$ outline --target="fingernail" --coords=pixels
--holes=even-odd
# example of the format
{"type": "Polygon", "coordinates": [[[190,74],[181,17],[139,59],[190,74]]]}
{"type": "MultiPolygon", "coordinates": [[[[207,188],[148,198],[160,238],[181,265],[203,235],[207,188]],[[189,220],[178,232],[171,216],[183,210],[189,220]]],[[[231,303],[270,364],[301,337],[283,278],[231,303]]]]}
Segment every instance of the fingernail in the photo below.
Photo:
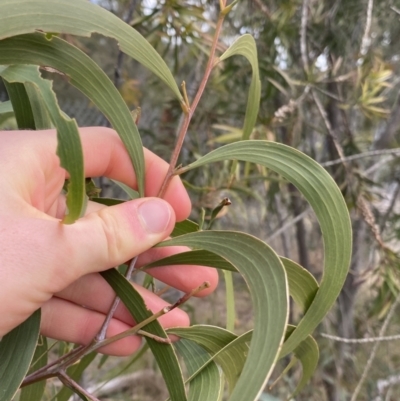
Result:
{"type": "Polygon", "coordinates": [[[168,225],[171,217],[171,211],[169,207],[165,201],[158,199],[152,199],[144,202],[140,205],[138,209],[144,228],[150,233],[160,233],[164,232],[168,225]]]}

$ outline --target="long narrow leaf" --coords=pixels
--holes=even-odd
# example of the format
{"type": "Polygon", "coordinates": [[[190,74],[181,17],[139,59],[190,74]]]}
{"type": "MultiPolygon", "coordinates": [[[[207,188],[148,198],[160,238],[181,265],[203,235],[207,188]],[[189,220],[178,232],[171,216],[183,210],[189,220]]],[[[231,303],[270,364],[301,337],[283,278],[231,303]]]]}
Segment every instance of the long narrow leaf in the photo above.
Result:
{"type": "Polygon", "coordinates": [[[142,64],[165,82],[171,89],[179,100],[183,100],[178,87],[170,71],[162,58],[146,40],[142,35],[115,15],[98,6],[86,0],[14,0],[0,2],[0,39],[41,30],[45,32],[69,34],[88,37],[95,32],[117,40],[121,50],[142,64]]]}
{"type": "Polygon", "coordinates": [[[58,142],[57,153],[60,159],[61,166],[68,171],[70,181],[66,201],[68,212],[63,221],[68,224],[72,223],[83,214],[86,200],[83,158],[83,153],[77,125],[75,121],[65,116],[59,108],[50,81],[42,79],[37,67],[31,66],[10,66],[1,72],[2,77],[11,82],[22,82],[27,85],[34,85],[37,91],[37,95],[42,97],[43,102],[46,106],[49,114],[53,122],[57,129],[57,136],[58,142]]]}
{"type": "Polygon", "coordinates": [[[297,150],[282,144],[266,141],[255,141],[250,140],[226,145],[211,152],[185,168],[187,170],[213,162],[229,159],[246,161],[261,164],[279,173],[296,186],[309,202],[315,212],[321,228],[324,244],[324,271],[320,286],[310,306],[294,332],[286,341],[282,351],[285,355],[294,350],[315,328],[333,305],[340,292],[349,269],[352,245],[351,224],[347,208],[340,191],[336,184],[330,176],[320,165],[310,158],[297,150]]]}
{"type": "Polygon", "coordinates": [[[33,113],[27,92],[26,91],[25,87],[22,83],[16,82],[12,83],[4,79],[4,83],[13,107],[15,117],[17,122],[18,128],[23,130],[26,129],[35,130],[35,122],[33,113]]]}
{"type": "MultiPolygon", "coordinates": [[[[211,360],[194,379],[190,381],[189,388],[188,401],[196,401],[201,400],[214,401],[218,401],[223,390],[222,385],[223,385],[222,374],[215,363],[211,360]]],[[[183,339],[175,344],[175,347],[184,360],[189,375],[193,374],[209,360],[210,356],[204,349],[192,341],[183,339]]]]}
{"type": "MultiPolygon", "coordinates": [[[[172,401],[184,401],[187,399],[181,370],[173,346],[169,344],[162,344],[150,338],[146,337],[146,341],[152,351],[165,380],[172,401]]],[[[140,295],[125,278],[114,269],[110,269],[101,273],[103,277],[110,285],[121,299],[132,315],[137,323],[138,323],[152,316],[152,312],[147,309],[145,303],[140,295]]],[[[144,330],[163,338],[167,336],[161,325],[155,320],[145,326],[144,330]]]]}
{"type": "MultiPolygon", "coordinates": [[[[30,369],[29,373],[39,369],[47,364],[48,356],[48,351],[47,338],[43,336],[40,336],[32,361],[31,369],[30,369]]],[[[41,400],[46,386],[46,382],[47,381],[43,380],[38,382],[22,388],[20,396],[18,401],[34,401],[41,400]]]]}
{"type": "Polygon", "coordinates": [[[257,50],[254,38],[250,34],[245,34],[237,39],[220,57],[221,61],[235,55],[240,55],[245,57],[251,65],[252,69],[252,77],[249,92],[244,123],[243,128],[242,139],[249,139],[257,119],[259,109],[261,93],[261,83],[259,77],[259,72],[257,50]]]}
{"type": "Polygon", "coordinates": [[[248,357],[241,375],[232,393],[230,401],[249,400],[255,400],[261,392],[270,374],[277,359],[286,325],[288,310],[288,292],[286,275],[282,264],[279,258],[267,244],[253,237],[243,233],[211,231],[202,231],[183,235],[161,243],[157,246],[184,245],[194,249],[204,249],[214,253],[224,258],[233,265],[242,274],[250,289],[254,313],[254,333],[248,357]]]}
{"type": "Polygon", "coordinates": [[[120,94],[108,77],[93,60],[78,49],[60,38],[53,36],[49,39],[43,34],[36,33],[11,38],[0,41],[0,64],[6,65],[15,64],[29,64],[49,66],[64,73],[69,78],[69,82],[81,91],[104,113],[120,136],[127,150],[135,169],[139,192],[143,197],[144,191],[144,157],[140,135],[133,120],[129,110],[120,94]]]}
{"type": "Polygon", "coordinates": [[[281,257],[281,260],[285,268],[288,278],[290,293],[296,304],[302,309],[303,313],[305,313],[311,305],[319,287],[317,281],[311,273],[295,262],[287,258],[281,257]]]}
{"type": "MultiPolygon", "coordinates": [[[[298,345],[294,351],[295,356],[300,362],[302,366],[302,375],[294,391],[291,396],[291,398],[295,397],[304,387],[312,377],[318,365],[319,355],[319,349],[317,344],[314,338],[310,335],[298,345]]],[[[295,331],[295,326],[288,325],[288,333],[295,331]]]]}
{"type": "Polygon", "coordinates": [[[41,312],[39,309],[24,322],[3,337],[0,343],[0,401],[11,401],[15,395],[27,372],[31,363],[36,347],[39,334],[41,312]]]}
{"type": "MultiPolygon", "coordinates": [[[[175,334],[183,338],[194,342],[208,351],[213,357],[205,358],[203,367],[208,365],[209,361],[214,361],[221,366],[229,386],[230,393],[233,391],[243,369],[248,352],[248,347],[244,342],[235,347],[228,347],[229,344],[236,340],[238,336],[229,331],[216,326],[202,325],[196,325],[188,328],[172,328],[167,332],[175,334]]],[[[202,366],[200,365],[195,371],[191,372],[192,376],[202,366]]]]}
{"type": "Polygon", "coordinates": [[[30,84],[25,84],[25,88],[32,108],[35,124],[36,130],[47,129],[52,128],[52,124],[51,119],[47,110],[47,108],[42,96],[39,91],[38,86],[30,84]]]}

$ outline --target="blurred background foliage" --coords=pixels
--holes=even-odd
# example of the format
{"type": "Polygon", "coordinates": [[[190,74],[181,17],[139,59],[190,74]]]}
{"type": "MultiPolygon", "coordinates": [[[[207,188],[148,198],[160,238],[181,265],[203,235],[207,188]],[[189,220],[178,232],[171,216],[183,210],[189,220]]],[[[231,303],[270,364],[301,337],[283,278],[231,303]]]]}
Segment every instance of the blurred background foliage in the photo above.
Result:
{"type": "MultiPolygon", "coordinates": [[[[299,149],[326,166],[342,190],[353,219],[354,240],[351,270],[337,305],[319,329],[317,336],[321,351],[320,366],[312,382],[297,400],[400,400],[400,348],[396,342],[349,344],[323,337],[324,333],[346,338],[361,338],[400,334],[400,318],[388,314],[392,306],[396,307],[400,288],[399,268],[400,208],[400,169],[398,145],[400,138],[400,6],[395,0],[241,0],[226,18],[217,54],[221,54],[240,34],[249,33],[256,39],[262,88],[260,112],[251,138],[278,141],[299,149]]],[[[230,197],[233,206],[223,209],[215,225],[247,231],[267,241],[282,255],[297,261],[318,276],[321,272],[321,239],[316,221],[294,187],[264,168],[248,164],[233,166],[227,162],[191,172],[184,176],[194,204],[193,219],[198,221],[204,208],[207,217],[224,197],[230,197]]],[[[146,37],[167,62],[179,84],[185,80],[190,99],[197,90],[207,60],[219,7],[216,1],[196,0],[91,0],[120,17],[146,37]]],[[[108,73],[131,108],[141,107],[139,127],[145,145],[168,160],[172,151],[181,116],[181,107],[160,82],[136,62],[123,56],[110,38],[80,39],[65,36],[87,53],[108,73]]],[[[240,138],[251,77],[251,67],[243,57],[233,57],[217,65],[189,129],[180,162],[186,164],[223,143],[234,142],[240,138]]],[[[54,75],[60,106],[82,126],[107,124],[105,118],[61,77],[54,75]]],[[[223,321],[224,289],[197,305],[195,301],[189,308],[195,322],[223,321]]],[[[250,317],[249,297],[242,282],[236,282],[243,294],[237,297],[237,332],[245,331],[250,317]]],[[[276,399],[284,400],[295,386],[299,373],[296,369],[289,372],[273,389],[276,399]]],[[[16,123],[10,119],[0,122],[2,128],[14,128],[16,123]]],[[[103,181],[104,195],[114,190],[110,183],[103,181]]],[[[145,366],[153,384],[158,382],[149,372],[150,366],[145,366]]],[[[5,96],[4,88],[0,88],[0,96],[5,96]]]]}

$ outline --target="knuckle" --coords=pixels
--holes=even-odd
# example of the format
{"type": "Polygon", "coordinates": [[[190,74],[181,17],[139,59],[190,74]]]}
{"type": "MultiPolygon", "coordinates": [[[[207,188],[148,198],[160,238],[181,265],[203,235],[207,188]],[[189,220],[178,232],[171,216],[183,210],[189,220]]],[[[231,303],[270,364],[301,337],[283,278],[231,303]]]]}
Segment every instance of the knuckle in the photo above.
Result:
{"type": "Polygon", "coordinates": [[[101,226],[102,232],[104,236],[106,243],[106,247],[108,255],[108,259],[111,261],[117,261],[119,258],[123,250],[125,241],[124,242],[124,238],[123,231],[119,225],[119,220],[114,214],[109,212],[107,208],[99,210],[98,215],[101,226]]]}

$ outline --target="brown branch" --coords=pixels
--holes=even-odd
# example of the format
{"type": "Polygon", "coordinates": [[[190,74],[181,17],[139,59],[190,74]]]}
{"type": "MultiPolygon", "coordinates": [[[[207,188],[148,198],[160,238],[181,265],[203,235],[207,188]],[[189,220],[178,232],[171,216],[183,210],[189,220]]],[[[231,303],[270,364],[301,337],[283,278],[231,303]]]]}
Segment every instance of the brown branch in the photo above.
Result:
{"type": "MultiPolygon", "coordinates": [[[[111,306],[107,315],[98,334],[96,336],[96,342],[101,341],[105,339],[107,330],[112,318],[113,318],[115,312],[120,303],[120,299],[117,295],[114,299],[112,306],[111,306]]],[[[132,259],[132,260],[129,265],[128,269],[125,275],[126,280],[130,280],[138,258],[138,256],[137,256],[132,259]]]]}
{"type": "Polygon", "coordinates": [[[178,299],[174,304],[167,306],[136,325],[130,329],[109,338],[98,341],[94,340],[88,346],[78,347],[77,351],[69,353],[53,363],[52,364],[44,367],[26,377],[21,385],[23,387],[48,378],[60,376],[60,372],[64,372],[66,368],[78,360],[83,356],[124,338],[137,334],[143,335],[163,343],[170,343],[170,339],[157,336],[142,330],[148,324],[162,316],[170,312],[174,309],[188,301],[190,298],[206,288],[209,288],[210,284],[209,282],[204,282],[199,286],[178,299]]]}
{"type": "Polygon", "coordinates": [[[100,401],[100,400],[88,392],[70,377],[67,375],[65,371],[60,371],[57,376],[62,383],[73,391],[78,394],[82,394],[87,398],[92,401],[100,401]]]}
{"type": "Polygon", "coordinates": [[[161,187],[158,196],[162,198],[174,174],[176,165],[190,122],[202,96],[214,65],[215,54],[224,19],[225,15],[222,11],[219,16],[214,35],[209,57],[203,78],[202,79],[194,99],[190,105],[186,104],[187,110],[184,110],[184,119],[179,131],[174,150],[172,154],[168,170],[161,187]]]}

